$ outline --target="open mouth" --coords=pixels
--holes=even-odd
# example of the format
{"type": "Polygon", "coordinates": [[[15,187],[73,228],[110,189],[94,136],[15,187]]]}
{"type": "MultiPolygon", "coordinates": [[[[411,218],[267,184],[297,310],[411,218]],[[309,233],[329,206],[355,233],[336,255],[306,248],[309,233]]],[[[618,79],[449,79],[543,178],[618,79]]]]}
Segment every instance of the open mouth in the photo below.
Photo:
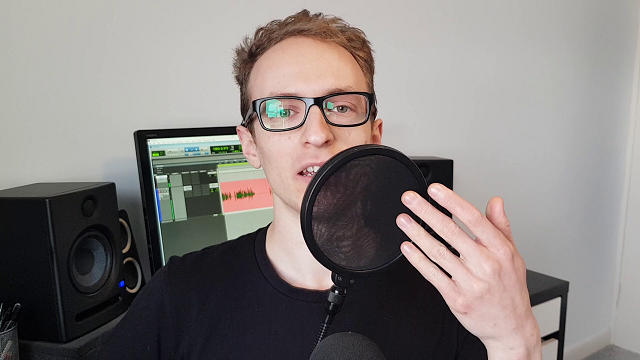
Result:
{"type": "Polygon", "coordinates": [[[310,166],[300,172],[298,173],[302,176],[304,176],[313,177],[314,176],[320,167],[321,166],[310,166]]]}

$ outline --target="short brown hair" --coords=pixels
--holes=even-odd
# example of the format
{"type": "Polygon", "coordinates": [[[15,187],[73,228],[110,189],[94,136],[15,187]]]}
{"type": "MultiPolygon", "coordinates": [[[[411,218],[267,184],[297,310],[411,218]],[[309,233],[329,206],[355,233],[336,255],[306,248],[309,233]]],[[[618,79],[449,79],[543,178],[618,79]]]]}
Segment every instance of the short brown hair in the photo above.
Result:
{"type": "MultiPolygon", "coordinates": [[[[305,9],[297,13],[289,16],[282,20],[274,20],[263,26],[256,29],[253,37],[246,36],[242,42],[235,50],[233,65],[233,72],[236,82],[240,89],[240,109],[242,118],[246,115],[250,108],[250,101],[248,91],[248,83],[253,67],[260,57],[272,47],[285,39],[296,36],[303,36],[338,45],[348,51],[354,58],[363,72],[370,92],[374,93],[374,72],[375,68],[372,48],[364,32],[358,28],[352,27],[341,18],[321,13],[312,14],[305,9]]],[[[374,105],[370,116],[375,119],[377,112],[374,105]]]]}

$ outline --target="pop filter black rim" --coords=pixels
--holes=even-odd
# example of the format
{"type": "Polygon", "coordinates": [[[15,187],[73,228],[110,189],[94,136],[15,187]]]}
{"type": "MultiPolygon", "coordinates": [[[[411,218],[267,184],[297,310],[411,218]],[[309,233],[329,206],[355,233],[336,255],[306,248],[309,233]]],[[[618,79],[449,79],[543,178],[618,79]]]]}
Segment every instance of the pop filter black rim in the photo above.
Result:
{"type": "MultiPolygon", "coordinates": [[[[312,254],[319,263],[336,274],[351,278],[357,278],[385,268],[395,262],[402,256],[399,246],[397,248],[397,253],[391,261],[375,267],[364,269],[357,269],[347,268],[333,261],[323,252],[315,238],[313,230],[313,213],[315,203],[322,188],[330,177],[348,163],[356,159],[372,156],[381,156],[389,158],[404,166],[410,175],[417,184],[417,188],[405,190],[414,190],[427,199],[427,184],[421,172],[415,163],[401,152],[388,146],[372,144],[354,146],[337,154],[320,167],[308,186],[304,195],[300,214],[302,231],[306,244],[312,254]]],[[[406,213],[413,217],[418,223],[423,222],[406,208],[406,213]]],[[[411,241],[403,233],[406,241],[411,241]]],[[[393,214],[394,219],[399,214],[393,214]]],[[[398,196],[398,202],[402,201],[398,196]]]]}

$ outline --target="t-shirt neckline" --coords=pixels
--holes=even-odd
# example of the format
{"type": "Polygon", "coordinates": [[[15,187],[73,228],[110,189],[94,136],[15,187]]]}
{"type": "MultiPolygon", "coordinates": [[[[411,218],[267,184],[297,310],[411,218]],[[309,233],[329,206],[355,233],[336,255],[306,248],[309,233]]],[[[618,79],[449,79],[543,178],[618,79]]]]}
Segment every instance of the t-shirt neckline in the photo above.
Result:
{"type": "Polygon", "coordinates": [[[302,301],[308,302],[323,303],[327,298],[327,291],[321,290],[311,290],[294,287],[281,278],[277,273],[267,255],[266,250],[266,235],[268,226],[259,230],[256,235],[255,248],[255,253],[257,262],[263,275],[270,284],[279,292],[286,296],[302,301]]]}

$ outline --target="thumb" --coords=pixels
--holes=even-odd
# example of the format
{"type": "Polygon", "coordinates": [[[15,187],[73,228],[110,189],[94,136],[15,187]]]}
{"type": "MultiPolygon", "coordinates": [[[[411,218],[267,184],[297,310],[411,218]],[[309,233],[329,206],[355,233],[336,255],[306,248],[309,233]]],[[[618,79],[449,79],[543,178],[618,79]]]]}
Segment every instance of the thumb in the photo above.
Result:
{"type": "Polygon", "coordinates": [[[510,224],[504,209],[504,202],[502,198],[498,197],[494,197],[488,201],[486,211],[486,215],[487,219],[511,241],[514,241],[510,224]]]}

